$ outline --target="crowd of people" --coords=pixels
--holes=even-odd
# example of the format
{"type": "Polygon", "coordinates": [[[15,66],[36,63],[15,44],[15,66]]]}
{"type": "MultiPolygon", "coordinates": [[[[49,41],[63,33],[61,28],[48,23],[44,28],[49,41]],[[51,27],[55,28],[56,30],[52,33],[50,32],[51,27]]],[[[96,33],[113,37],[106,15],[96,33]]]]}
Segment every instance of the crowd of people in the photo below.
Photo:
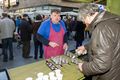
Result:
{"type": "Polygon", "coordinates": [[[13,44],[13,42],[17,42],[17,46],[19,49],[22,44],[22,57],[25,58],[32,58],[32,56],[30,56],[30,42],[32,38],[32,33],[34,37],[33,37],[35,49],[34,47],[34,59],[39,59],[37,58],[39,47],[40,49],[40,58],[43,58],[43,54],[42,43],[37,40],[36,35],[38,29],[42,21],[46,19],[46,16],[45,19],[43,15],[43,17],[40,15],[38,15],[34,18],[37,19],[33,22],[27,14],[23,14],[22,16],[17,16],[15,20],[15,18],[11,18],[7,13],[2,13],[2,17],[0,19],[0,38],[1,44],[0,42],[1,46],[0,46],[2,50],[1,56],[2,54],[3,56],[3,62],[8,62],[8,60],[14,60],[13,44]],[[9,53],[8,51],[9,49],[9,53]]]}
{"type": "Polygon", "coordinates": [[[17,42],[17,48],[20,48],[22,44],[22,57],[25,58],[32,58],[33,56],[30,56],[30,43],[32,38],[34,42],[34,58],[34,59],[38,59],[38,55],[40,59],[41,58],[48,58],[53,57],[57,55],[63,54],[65,49],[68,49],[68,39],[74,38],[77,43],[76,46],[77,44],[76,48],[81,45],[82,45],[82,41],[84,40],[84,34],[85,24],[81,21],[77,21],[77,18],[72,16],[66,16],[66,19],[61,19],[60,10],[56,9],[54,9],[51,11],[51,15],[48,17],[39,14],[35,16],[35,20],[33,22],[27,14],[23,14],[22,16],[18,16],[15,18],[11,18],[7,13],[3,13],[2,16],[3,16],[0,20],[0,24],[1,38],[0,36],[2,43],[1,41],[2,48],[3,62],[7,62],[9,58],[9,60],[14,60],[13,49],[13,44],[12,44],[14,41],[17,42]],[[48,53],[50,53],[50,51],[54,51],[56,46],[60,46],[56,48],[61,49],[62,50],[58,50],[56,49],[56,52],[51,52],[52,54],[54,53],[54,55],[50,55],[49,57],[46,57],[47,54],[47,51],[49,51],[48,53]],[[5,40],[7,39],[9,38],[11,39],[7,41],[11,41],[9,46],[7,45],[8,43],[6,42],[6,45],[3,41],[5,38],[5,40]],[[49,46],[47,45],[52,46],[54,50],[44,50],[49,46]],[[77,33],[73,36],[71,36],[72,32],[76,32],[77,33]],[[52,36],[53,40],[49,38],[52,36]],[[7,49],[9,49],[9,54],[7,50],[7,49]],[[5,20],[7,19],[11,21],[9,21],[5,20]],[[61,44],[66,43],[63,45],[61,44]],[[62,47],[63,47],[65,48],[62,49],[62,47]],[[9,24],[11,23],[12,25],[9,24]],[[78,27],[81,26],[83,27],[78,27]],[[80,32],[80,36],[79,34],[80,32]],[[32,36],[33,34],[33,38],[32,36]],[[4,27],[5,26],[7,27],[4,27]],[[12,27],[9,27],[10,26],[12,27]]]}

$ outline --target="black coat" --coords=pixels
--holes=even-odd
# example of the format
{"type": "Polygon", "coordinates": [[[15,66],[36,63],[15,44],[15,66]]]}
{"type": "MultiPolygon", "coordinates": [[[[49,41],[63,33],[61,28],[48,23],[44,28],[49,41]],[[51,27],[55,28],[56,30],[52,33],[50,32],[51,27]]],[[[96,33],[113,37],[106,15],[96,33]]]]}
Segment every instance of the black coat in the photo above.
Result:
{"type": "Polygon", "coordinates": [[[32,30],[32,26],[29,22],[24,19],[22,20],[21,21],[20,26],[20,30],[21,40],[24,41],[30,41],[31,39],[32,30]]]}
{"type": "Polygon", "coordinates": [[[77,23],[75,31],[76,31],[75,36],[75,41],[85,40],[84,39],[84,32],[86,25],[81,21],[77,21],[77,23]]]}

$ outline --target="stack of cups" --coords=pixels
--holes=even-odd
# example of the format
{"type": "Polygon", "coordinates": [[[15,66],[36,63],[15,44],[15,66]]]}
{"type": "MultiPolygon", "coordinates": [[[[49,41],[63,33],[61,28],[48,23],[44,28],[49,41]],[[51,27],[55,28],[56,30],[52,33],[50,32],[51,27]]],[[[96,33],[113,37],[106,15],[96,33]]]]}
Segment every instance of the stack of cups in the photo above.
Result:
{"type": "Polygon", "coordinates": [[[43,80],[43,73],[41,72],[37,74],[37,77],[39,77],[35,80],[43,80]]]}
{"type": "Polygon", "coordinates": [[[24,80],[33,80],[33,78],[31,77],[29,77],[24,80]]]}
{"type": "Polygon", "coordinates": [[[50,80],[54,80],[55,76],[54,77],[54,72],[50,72],[49,74],[50,80]]]}
{"type": "Polygon", "coordinates": [[[58,80],[62,80],[63,76],[63,74],[61,74],[61,70],[59,69],[55,70],[55,71],[57,79],[58,80]]]}

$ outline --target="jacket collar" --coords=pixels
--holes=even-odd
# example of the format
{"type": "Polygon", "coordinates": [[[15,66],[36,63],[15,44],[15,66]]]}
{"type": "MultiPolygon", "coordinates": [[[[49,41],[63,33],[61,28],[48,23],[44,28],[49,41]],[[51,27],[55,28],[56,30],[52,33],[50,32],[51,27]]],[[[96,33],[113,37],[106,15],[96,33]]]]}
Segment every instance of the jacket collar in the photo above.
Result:
{"type": "Polygon", "coordinates": [[[101,22],[111,19],[118,19],[119,18],[120,20],[120,16],[117,15],[113,15],[112,13],[105,11],[99,13],[98,14],[91,23],[88,28],[88,29],[90,32],[91,34],[96,27],[96,25],[100,23],[101,22]]]}

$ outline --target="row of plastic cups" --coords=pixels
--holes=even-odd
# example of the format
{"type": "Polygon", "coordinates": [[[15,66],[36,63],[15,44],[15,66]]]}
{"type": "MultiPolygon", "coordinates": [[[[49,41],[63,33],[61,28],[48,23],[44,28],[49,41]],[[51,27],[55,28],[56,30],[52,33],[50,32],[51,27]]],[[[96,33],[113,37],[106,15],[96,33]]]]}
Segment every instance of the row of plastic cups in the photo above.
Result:
{"type": "MultiPolygon", "coordinates": [[[[63,74],[61,74],[61,70],[59,69],[55,70],[54,72],[50,72],[48,77],[48,75],[43,75],[43,73],[41,72],[37,74],[37,79],[35,80],[49,80],[49,76],[50,78],[50,80],[62,80],[63,74]],[[55,77],[55,75],[56,75],[56,76],[55,77]]],[[[24,80],[33,80],[32,77],[29,77],[24,80]]]]}

